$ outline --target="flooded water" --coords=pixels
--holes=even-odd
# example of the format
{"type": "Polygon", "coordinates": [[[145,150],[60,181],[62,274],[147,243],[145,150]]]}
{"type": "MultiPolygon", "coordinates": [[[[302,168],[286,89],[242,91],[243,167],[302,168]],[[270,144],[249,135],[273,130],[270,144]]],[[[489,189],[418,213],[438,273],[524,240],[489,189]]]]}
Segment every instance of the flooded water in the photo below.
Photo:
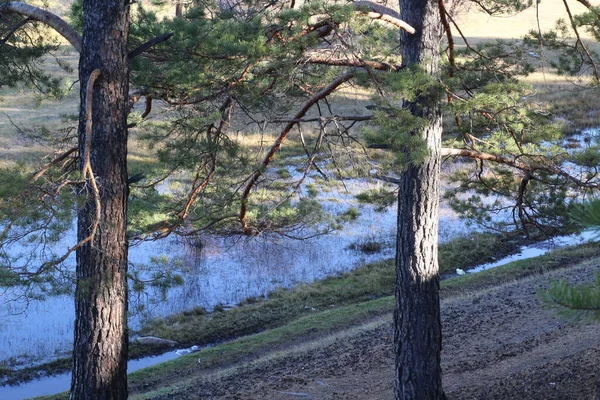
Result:
{"type": "MultiPolygon", "coordinates": [[[[346,272],[362,264],[393,257],[397,209],[393,207],[384,212],[376,212],[373,207],[357,204],[355,194],[380,184],[365,180],[357,179],[344,182],[348,191],[323,191],[317,198],[325,210],[334,214],[340,214],[351,208],[359,209],[360,214],[356,220],[347,223],[342,230],[323,236],[301,241],[265,235],[252,238],[201,236],[200,247],[186,240],[171,238],[153,242],[145,242],[131,248],[129,254],[130,262],[137,265],[148,265],[153,257],[164,257],[177,262],[178,270],[184,277],[184,284],[168,291],[166,301],[157,301],[160,297],[159,293],[131,294],[131,309],[144,304],[144,314],[132,314],[129,325],[134,329],[138,328],[145,318],[161,317],[202,306],[209,310],[218,305],[235,305],[244,299],[254,296],[265,296],[276,288],[293,286],[302,282],[308,282],[346,272]],[[351,245],[372,241],[382,244],[381,251],[369,254],[351,249],[351,245]]],[[[20,302],[9,300],[11,292],[0,293],[0,365],[15,367],[38,364],[68,355],[73,341],[74,307],[72,295],[56,296],[43,301],[20,302]]],[[[68,389],[70,382],[69,374],[41,379],[17,387],[0,387],[0,399],[20,398],[54,393],[68,389]]],[[[440,209],[440,243],[462,235],[468,235],[472,229],[443,203],[440,209]]],[[[534,249],[523,248],[521,253],[491,264],[482,265],[468,272],[473,272],[504,264],[519,259],[533,257],[547,251],[549,245],[539,246],[534,249]]],[[[131,362],[130,371],[177,357],[174,351],[161,356],[131,362]]],[[[75,241],[72,234],[62,239],[65,247],[75,241]]],[[[562,241],[561,245],[576,243],[584,239],[570,238],[562,241]]]]}
{"type": "Polygon", "coordinates": [[[598,232],[589,230],[578,234],[560,236],[540,242],[530,246],[525,246],[520,249],[520,252],[506,257],[494,262],[480,265],[466,271],[469,273],[475,273],[510,263],[514,261],[532,258],[540,256],[554,249],[573,245],[577,245],[593,241],[597,241],[599,238],[598,232]]]}
{"type": "MultiPolygon", "coordinates": [[[[346,272],[361,264],[391,257],[394,250],[396,215],[395,207],[381,213],[370,206],[359,205],[353,195],[377,184],[366,180],[346,181],[347,191],[321,193],[318,199],[326,210],[335,214],[342,213],[353,207],[359,209],[360,215],[356,220],[346,224],[342,230],[328,235],[300,241],[278,237],[261,236],[250,238],[204,236],[200,238],[202,245],[196,248],[187,241],[170,238],[154,242],[145,242],[130,249],[130,261],[135,264],[149,264],[151,256],[163,256],[178,261],[179,269],[185,280],[183,285],[169,290],[166,301],[157,301],[160,297],[159,293],[131,294],[131,311],[139,304],[146,306],[144,314],[133,314],[129,322],[133,329],[139,327],[142,319],[164,316],[201,306],[209,310],[218,304],[235,305],[247,297],[265,296],[277,287],[287,287],[346,272]],[[383,244],[380,252],[368,254],[350,249],[351,244],[373,241],[383,244]]],[[[74,307],[72,296],[65,295],[27,303],[18,301],[6,301],[12,293],[4,293],[0,298],[0,365],[15,366],[41,363],[69,354],[73,339],[74,307]]],[[[446,206],[441,206],[440,239],[446,241],[467,231],[466,225],[446,206]]],[[[63,239],[65,249],[71,238],[63,239]]]]}
{"type": "MultiPolygon", "coordinates": [[[[572,245],[580,244],[598,239],[598,232],[594,231],[588,231],[578,234],[558,237],[530,246],[526,246],[521,249],[519,253],[506,257],[493,263],[484,264],[476,267],[469,270],[468,273],[474,273],[507,264],[513,261],[536,257],[556,248],[572,245]]],[[[25,398],[54,394],[68,389],[70,385],[70,372],[65,374],[37,379],[19,386],[0,386],[0,399],[7,400],[17,400],[25,398]]],[[[197,349],[195,345],[193,349],[184,349],[171,351],[158,356],[148,357],[138,360],[133,360],[128,363],[128,369],[131,373],[136,370],[161,363],[175,358],[182,354],[186,354],[197,349]]]]}
{"type": "MultiPolygon", "coordinates": [[[[54,376],[45,377],[31,381],[19,386],[0,386],[0,399],[5,400],[18,400],[35,397],[50,395],[69,390],[71,382],[71,373],[65,373],[54,376]]],[[[138,360],[132,360],[128,362],[128,372],[133,372],[137,370],[164,362],[179,357],[175,350],[158,356],[148,357],[138,360]]]]}

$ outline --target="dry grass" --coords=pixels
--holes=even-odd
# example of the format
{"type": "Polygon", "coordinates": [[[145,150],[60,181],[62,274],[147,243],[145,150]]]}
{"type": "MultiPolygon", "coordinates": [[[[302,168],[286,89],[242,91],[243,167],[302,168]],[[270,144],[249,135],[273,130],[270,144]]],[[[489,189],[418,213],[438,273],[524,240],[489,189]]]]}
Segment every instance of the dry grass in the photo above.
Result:
{"type": "MultiPolygon", "coordinates": [[[[11,167],[17,162],[35,162],[51,152],[51,148],[34,139],[44,130],[54,131],[66,125],[60,116],[76,114],[78,110],[78,85],[74,84],[73,88],[63,100],[40,100],[30,88],[23,86],[19,86],[15,88],[0,88],[0,167],[11,167]]],[[[77,73],[78,55],[69,49],[62,48],[42,60],[42,68],[55,76],[62,77],[67,85],[72,85],[77,79],[77,73]],[[67,72],[59,66],[59,62],[70,67],[74,72],[67,72]]]]}
{"type": "MultiPolygon", "coordinates": [[[[525,80],[533,85],[536,91],[535,96],[531,99],[537,106],[550,112],[556,119],[564,121],[566,131],[570,132],[600,125],[600,119],[598,113],[597,98],[600,89],[587,86],[592,81],[587,77],[572,78],[558,75],[549,67],[550,63],[557,55],[551,51],[545,50],[539,59],[533,59],[529,61],[536,61],[540,71],[530,75],[525,80]]],[[[474,45],[498,39],[520,39],[530,31],[547,31],[554,28],[557,20],[562,19],[568,22],[568,16],[565,10],[562,0],[546,0],[525,11],[515,15],[492,17],[478,10],[474,7],[462,14],[457,19],[461,24],[461,28],[469,43],[474,45]]],[[[580,35],[590,50],[600,52],[600,44],[593,39],[589,33],[581,30],[580,35]]],[[[569,2],[572,14],[585,12],[586,8],[575,2],[569,2]]],[[[456,38],[456,42],[459,46],[465,44],[461,38],[456,38]]],[[[598,5],[597,0],[593,4],[598,5]]]]}
{"type": "MultiPolygon", "coordinates": [[[[508,39],[518,39],[524,36],[531,30],[538,30],[538,21],[542,32],[554,28],[556,21],[561,18],[568,22],[568,17],[563,4],[561,0],[545,0],[540,2],[537,10],[535,5],[524,11],[514,15],[494,16],[490,16],[474,6],[459,15],[457,19],[465,36],[473,40],[508,39]],[[539,18],[536,17],[536,11],[539,11],[539,18]]],[[[575,2],[569,2],[569,6],[573,14],[581,13],[587,10],[584,6],[575,2]]],[[[583,38],[591,39],[591,36],[586,33],[581,32],[583,38]]],[[[590,3],[597,5],[598,1],[594,0],[590,3]]]]}
{"type": "MultiPolygon", "coordinates": [[[[60,115],[77,113],[78,101],[78,92],[76,84],[70,95],[62,101],[42,101],[41,105],[37,104],[30,90],[26,88],[12,89],[0,89],[0,167],[11,166],[18,161],[33,162],[49,152],[49,148],[28,138],[20,130],[26,128],[34,133],[42,127],[53,130],[63,126],[60,115]]],[[[575,130],[600,125],[596,103],[598,89],[582,88],[586,81],[572,81],[547,70],[543,73],[534,73],[526,79],[536,87],[536,96],[531,100],[550,112],[557,118],[567,121],[567,130],[575,130]]],[[[532,29],[537,29],[537,20],[542,30],[551,29],[558,18],[567,18],[561,0],[547,0],[539,4],[539,20],[536,16],[536,7],[532,8],[516,15],[499,17],[491,17],[473,7],[457,17],[462,30],[470,43],[475,44],[500,38],[519,38],[532,29]]],[[[351,86],[345,86],[331,101],[334,113],[342,115],[358,115],[366,113],[365,106],[371,103],[369,91],[351,86]]],[[[255,148],[268,147],[281,127],[273,124],[264,129],[255,125],[247,125],[241,120],[235,128],[241,132],[237,137],[243,144],[255,148]]],[[[135,138],[136,133],[133,129],[131,148],[132,162],[150,162],[152,157],[135,138]]],[[[48,57],[44,62],[45,69],[72,82],[77,81],[76,73],[67,74],[60,68],[54,58],[48,57]]],[[[68,63],[75,71],[77,64],[77,53],[60,50],[54,56],[63,63],[68,63]]],[[[583,6],[574,3],[571,10],[575,13],[584,11],[583,6]]],[[[58,10],[65,10],[64,1],[52,2],[58,10]]],[[[164,7],[159,13],[166,15],[174,11],[174,7],[164,7]]],[[[592,47],[600,49],[597,43],[591,40],[586,42],[592,47]]],[[[549,59],[553,56],[549,51],[545,56],[549,59]]],[[[310,116],[315,116],[317,111],[311,110],[310,116]]],[[[582,32],[583,37],[589,40],[587,33],[582,32]]],[[[457,38],[458,46],[463,42],[457,38]]],[[[289,138],[294,140],[295,133],[289,138]]],[[[154,118],[162,118],[155,114],[154,118]]]]}

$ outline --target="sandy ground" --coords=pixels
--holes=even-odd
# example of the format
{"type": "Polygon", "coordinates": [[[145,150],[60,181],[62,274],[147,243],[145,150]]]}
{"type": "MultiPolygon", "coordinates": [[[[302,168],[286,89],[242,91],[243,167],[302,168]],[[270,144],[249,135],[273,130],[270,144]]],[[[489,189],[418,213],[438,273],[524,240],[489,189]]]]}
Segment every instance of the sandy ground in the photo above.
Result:
{"type": "MultiPolygon", "coordinates": [[[[600,399],[600,373],[597,368],[600,352],[600,336],[597,325],[590,323],[571,323],[543,304],[537,293],[539,286],[547,283],[550,277],[562,276],[574,281],[583,281],[599,270],[597,265],[583,265],[574,270],[524,280],[481,292],[443,300],[442,311],[444,338],[442,360],[444,388],[449,399],[600,399]]],[[[193,382],[190,389],[165,395],[163,399],[347,399],[376,400],[393,398],[392,326],[389,316],[310,348],[295,349],[286,355],[246,364],[219,376],[205,377],[193,382]]]]}

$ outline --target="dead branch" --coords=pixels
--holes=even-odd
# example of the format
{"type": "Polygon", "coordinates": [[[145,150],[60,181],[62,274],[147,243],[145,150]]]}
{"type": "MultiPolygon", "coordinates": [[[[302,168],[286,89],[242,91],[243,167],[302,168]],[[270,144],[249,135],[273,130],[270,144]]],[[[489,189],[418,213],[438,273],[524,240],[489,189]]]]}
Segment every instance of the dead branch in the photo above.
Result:
{"type": "Polygon", "coordinates": [[[393,65],[388,63],[368,60],[348,59],[338,59],[316,54],[308,54],[305,61],[306,63],[333,66],[346,66],[362,68],[369,68],[382,71],[399,71],[403,67],[399,65],[393,65]]]}
{"type": "Polygon", "coordinates": [[[13,26],[8,32],[5,36],[4,38],[0,39],[0,42],[5,43],[6,43],[11,36],[19,29],[24,26],[24,25],[30,21],[32,21],[32,17],[28,17],[13,26]]]}
{"type": "Polygon", "coordinates": [[[447,15],[449,14],[445,7],[443,0],[438,0],[438,6],[440,10],[440,18],[445,31],[448,43],[448,59],[450,64],[452,68],[450,72],[450,77],[454,77],[454,72],[457,68],[455,60],[454,40],[453,37],[451,27],[448,21],[447,15]]]}
{"type": "Polygon", "coordinates": [[[77,146],[70,149],[51,160],[48,164],[36,172],[33,177],[33,181],[36,181],[42,176],[53,166],[63,161],[69,157],[72,154],[78,150],[77,146]]]}
{"type": "Polygon", "coordinates": [[[6,3],[0,3],[0,14],[9,14],[14,13],[22,15],[43,23],[51,27],[63,37],[80,53],[82,49],[82,39],[78,32],[61,18],[54,14],[46,10],[20,2],[8,2],[6,3]]]}
{"type": "Polygon", "coordinates": [[[145,109],[141,117],[142,119],[146,118],[151,112],[152,108],[152,97],[148,95],[147,94],[146,99],[145,109]]]}
{"type": "Polygon", "coordinates": [[[380,20],[391,24],[405,30],[406,31],[411,34],[415,34],[415,28],[404,21],[400,19],[399,13],[392,9],[376,3],[360,0],[362,1],[355,1],[351,4],[356,8],[358,12],[363,12],[363,10],[369,10],[366,14],[371,18],[380,20]]]}
{"type": "Polygon", "coordinates": [[[138,101],[144,96],[148,96],[148,91],[143,89],[141,90],[137,90],[129,94],[128,105],[128,113],[130,113],[133,108],[138,101]]]}
{"type": "MultiPolygon", "coordinates": [[[[247,219],[247,211],[249,195],[252,189],[268,166],[294,126],[298,122],[288,122],[265,156],[259,168],[250,176],[242,194],[239,217],[239,221],[245,234],[253,234],[252,230],[248,226],[247,219]]],[[[304,102],[292,120],[292,121],[302,119],[312,106],[322,99],[329,95],[341,85],[354,77],[354,72],[347,72],[337,78],[332,82],[319,91],[313,96],[304,102]]]]}
{"type": "Polygon", "coordinates": [[[374,119],[374,116],[369,115],[365,116],[344,116],[334,115],[330,117],[307,118],[293,119],[278,119],[267,121],[263,121],[260,123],[309,123],[320,122],[343,121],[368,121],[374,119]]]}
{"type": "Polygon", "coordinates": [[[387,183],[391,183],[397,185],[401,184],[402,182],[399,178],[391,177],[393,176],[382,175],[378,173],[372,175],[373,178],[380,180],[387,183]]]}
{"type": "Polygon", "coordinates": [[[145,52],[154,46],[167,40],[171,38],[175,34],[171,32],[170,33],[166,33],[158,36],[144,43],[128,53],[128,59],[132,59],[137,56],[145,52]]]}
{"type": "Polygon", "coordinates": [[[93,191],[95,204],[95,219],[89,236],[80,242],[81,245],[89,241],[92,241],[95,236],[101,217],[101,209],[100,194],[91,164],[92,130],[92,119],[93,86],[96,80],[101,74],[101,72],[98,68],[92,71],[88,80],[86,91],[86,100],[85,109],[86,113],[85,136],[85,140],[82,171],[85,177],[88,179],[93,191]]]}

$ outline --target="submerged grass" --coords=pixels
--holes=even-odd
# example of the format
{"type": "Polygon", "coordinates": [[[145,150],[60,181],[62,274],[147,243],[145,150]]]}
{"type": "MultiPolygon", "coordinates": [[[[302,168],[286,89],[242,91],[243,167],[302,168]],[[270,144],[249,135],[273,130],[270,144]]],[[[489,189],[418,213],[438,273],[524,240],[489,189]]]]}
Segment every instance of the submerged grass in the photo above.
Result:
{"type": "MultiPolygon", "coordinates": [[[[142,335],[151,335],[177,341],[182,345],[202,345],[218,342],[280,326],[300,316],[319,310],[358,303],[394,294],[395,273],[392,259],[362,266],[350,272],[311,283],[299,285],[291,289],[278,289],[271,293],[267,299],[259,298],[248,299],[238,307],[230,310],[210,313],[196,312],[185,312],[163,319],[153,320],[138,333],[142,335]]],[[[471,237],[458,238],[439,247],[441,274],[454,274],[456,268],[466,268],[500,258],[518,249],[518,244],[504,236],[488,234],[478,234],[471,237]]]]}

